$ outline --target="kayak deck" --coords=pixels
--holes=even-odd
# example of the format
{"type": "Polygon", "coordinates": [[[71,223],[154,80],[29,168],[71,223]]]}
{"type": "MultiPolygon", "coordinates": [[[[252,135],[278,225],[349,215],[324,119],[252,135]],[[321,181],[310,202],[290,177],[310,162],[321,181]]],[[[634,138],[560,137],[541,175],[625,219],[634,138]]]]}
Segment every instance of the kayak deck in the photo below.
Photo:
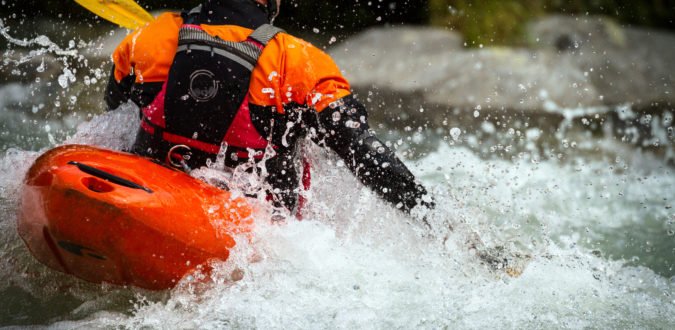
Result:
{"type": "Polygon", "coordinates": [[[159,165],[139,156],[82,145],[69,145],[52,149],[37,159],[28,172],[24,181],[18,219],[18,232],[37,260],[52,268],[92,282],[105,282],[157,290],[173,287],[181,278],[198,267],[208,270],[208,261],[213,259],[226,260],[235,244],[234,235],[249,232],[252,224],[251,207],[244,198],[232,198],[230,192],[211,186],[184,173],[159,165]]]}

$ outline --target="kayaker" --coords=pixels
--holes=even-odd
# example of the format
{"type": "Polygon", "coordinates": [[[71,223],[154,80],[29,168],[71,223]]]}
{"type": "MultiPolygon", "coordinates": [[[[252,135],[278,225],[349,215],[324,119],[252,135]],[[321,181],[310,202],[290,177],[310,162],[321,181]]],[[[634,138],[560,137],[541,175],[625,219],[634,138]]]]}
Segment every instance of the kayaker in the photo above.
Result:
{"type": "Polygon", "coordinates": [[[142,121],[132,152],[174,164],[180,159],[191,168],[198,168],[216,160],[219,153],[227,167],[235,167],[252,159],[266,169],[264,177],[272,188],[270,193],[275,204],[293,210],[297,205],[300,180],[298,142],[308,137],[316,143],[334,151],[358,179],[395,207],[407,213],[417,205],[433,206],[425,187],[416,182],[415,177],[388,147],[377,138],[369,128],[366,108],[352,95],[349,84],[331,58],[316,47],[271,25],[279,10],[280,0],[206,0],[198,7],[182,13],[165,13],[148,25],[132,33],[118,46],[113,55],[114,64],[105,97],[108,108],[112,110],[129,100],[140,106],[142,121]]]}

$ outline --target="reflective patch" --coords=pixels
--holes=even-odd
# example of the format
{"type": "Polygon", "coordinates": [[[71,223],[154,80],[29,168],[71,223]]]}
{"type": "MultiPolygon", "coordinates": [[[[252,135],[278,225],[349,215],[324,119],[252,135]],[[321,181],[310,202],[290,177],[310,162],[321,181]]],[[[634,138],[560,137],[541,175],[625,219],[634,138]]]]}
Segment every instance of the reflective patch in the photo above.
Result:
{"type": "Polygon", "coordinates": [[[190,79],[190,84],[189,93],[192,98],[199,102],[205,102],[210,100],[214,98],[218,91],[218,83],[213,73],[207,70],[197,70],[191,74],[190,79]]]}

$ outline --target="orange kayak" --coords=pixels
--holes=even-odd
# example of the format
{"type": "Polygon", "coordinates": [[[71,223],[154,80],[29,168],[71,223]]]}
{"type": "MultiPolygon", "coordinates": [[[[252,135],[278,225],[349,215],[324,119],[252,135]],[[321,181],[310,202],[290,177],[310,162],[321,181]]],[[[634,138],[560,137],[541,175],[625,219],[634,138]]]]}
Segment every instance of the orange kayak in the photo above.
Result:
{"type": "Polygon", "coordinates": [[[230,192],[216,188],[186,174],[157,164],[147,159],[130,154],[81,145],[68,145],[53,149],[40,156],[28,171],[23,186],[18,219],[18,232],[36,259],[52,268],[95,283],[105,282],[122,285],[130,285],[153,290],[159,290],[174,287],[182,277],[198,268],[209,271],[209,261],[215,259],[226,260],[235,244],[234,235],[249,232],[252,224],[252,209],[245,199],[232,197],[230,192]]]}

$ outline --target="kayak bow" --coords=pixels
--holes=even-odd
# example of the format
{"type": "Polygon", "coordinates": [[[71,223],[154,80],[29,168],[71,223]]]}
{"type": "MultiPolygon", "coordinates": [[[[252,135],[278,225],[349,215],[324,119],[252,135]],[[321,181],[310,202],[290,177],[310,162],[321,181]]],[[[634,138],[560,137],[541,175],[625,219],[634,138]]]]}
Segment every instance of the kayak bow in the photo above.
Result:
{"type": "Polygon", "coordinates": [[[229,191],[218,189],[186,174],[160,165],[139,156],[82,145],[70,145],[52,149],[37,159],[28,172],[23,184],[17,226],[20,235],[36,259],[52,268],[95,283],[105,282],[157,290],[173,287],[182,277],[198,269],[208,272],[210,260],[226,260],[235,244],[235,235],[249,233],[252,225],[251,207],[245,199],[232,197],[229,191]]]}

